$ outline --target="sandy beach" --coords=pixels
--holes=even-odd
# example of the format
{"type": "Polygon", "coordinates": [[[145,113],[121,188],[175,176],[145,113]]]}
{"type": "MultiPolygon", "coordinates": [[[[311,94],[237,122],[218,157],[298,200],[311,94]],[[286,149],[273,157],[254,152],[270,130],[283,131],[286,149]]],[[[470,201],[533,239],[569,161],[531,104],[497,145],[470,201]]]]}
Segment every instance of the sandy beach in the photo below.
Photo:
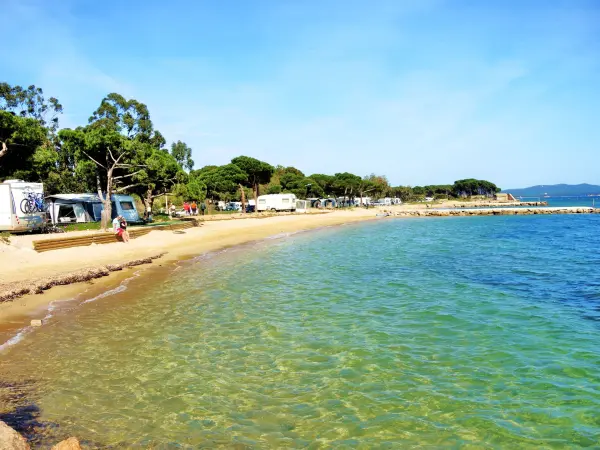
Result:
{"type": "MultiPolygon", "coordinates": [[[[118,243],[69,248],[40,253],[33,250],[31,243],[41,235],[24,235],[12,237],[10,245],[0,245],[0,288],[5,290],[17,285],[26,285],[40,279],[65,275],[110,265],[124,264],[130,261],[162,255],[151,264],[136,267],[137,270],[190,258],[204,253],[261,239],[278,234],[307,230],[378,218],[376,209],[358,209],[315,214],[292,215],[236,220],[205,221],[200,227],[171,232],[155,231],[126,243],[118,243]]],[[[131,269],[112,273],[93,280],[64,286],[57,286],[38,294],[28,294],[0,304],[0,333],[5,336],[11,332],[28,324],[31,319],[43,318],[48,305],[53,301],[68,299],[85,290],[86,294],[93,295],[94,291],[101,292],[117,284],[130,273],[131,269]]]]}

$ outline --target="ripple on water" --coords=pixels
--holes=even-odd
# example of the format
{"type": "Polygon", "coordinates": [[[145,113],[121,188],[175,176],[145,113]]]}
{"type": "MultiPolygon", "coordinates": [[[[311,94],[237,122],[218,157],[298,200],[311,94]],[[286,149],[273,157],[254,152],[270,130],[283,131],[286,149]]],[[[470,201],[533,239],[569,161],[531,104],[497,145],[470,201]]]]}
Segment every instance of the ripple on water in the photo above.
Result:
{"type": "Polygon", "coordinates": [[[40,409],[39,421],[53,424],[38,441],[42,444],[73,433],[94,446],[187,448],[244,446],[252,448],[401,448],[406,447],[537,448],[594,447],[600,433],[599,329],[597,320],[600,290],[596,269],[600,255],[586,251],[590,236],[598,233],[599,217],[529,216],[385,221],[289,236],[197,259],[154,281],[141,277],[128,281],[127,290],[100,298],[53,320],[1,354],[1,379],[34,378],[26,399],[40,409]]]}

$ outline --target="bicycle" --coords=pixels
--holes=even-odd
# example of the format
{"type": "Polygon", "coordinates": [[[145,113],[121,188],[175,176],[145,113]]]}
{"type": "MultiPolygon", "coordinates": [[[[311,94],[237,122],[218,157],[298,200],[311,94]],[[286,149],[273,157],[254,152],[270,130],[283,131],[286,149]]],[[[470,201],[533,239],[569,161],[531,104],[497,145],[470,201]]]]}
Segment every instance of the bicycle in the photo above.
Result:
{"type": "Polygon", "coordinates": [[[20,204],[21,211],[26,214],[30,214],[36,212],[43,212],[46,210],[46,206],[44,200],[43,194],[38,194],[31,191],[24,191],[25,198],[23,198],[20,204]]]}

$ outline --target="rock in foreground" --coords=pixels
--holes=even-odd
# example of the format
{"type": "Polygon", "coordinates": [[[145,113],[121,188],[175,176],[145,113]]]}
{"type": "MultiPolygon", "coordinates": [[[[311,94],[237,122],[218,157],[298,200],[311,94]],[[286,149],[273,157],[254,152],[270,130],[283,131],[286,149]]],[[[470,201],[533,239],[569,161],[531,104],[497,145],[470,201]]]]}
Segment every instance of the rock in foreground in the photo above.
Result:
{"type": "Polygon", "coordinates": [[[30,447],[25,439],[18,433],[10,427],[4,423],[5,422],[0,421],[0,450],[29,450],[30,447]]]}
{"type": "Polygon", "coordinates": [[[64,440],[52,447],[52,450],[81,450],[81,447],[79,442],[77,438],[73,437],[71,437],[71,438],[64,440]]]}

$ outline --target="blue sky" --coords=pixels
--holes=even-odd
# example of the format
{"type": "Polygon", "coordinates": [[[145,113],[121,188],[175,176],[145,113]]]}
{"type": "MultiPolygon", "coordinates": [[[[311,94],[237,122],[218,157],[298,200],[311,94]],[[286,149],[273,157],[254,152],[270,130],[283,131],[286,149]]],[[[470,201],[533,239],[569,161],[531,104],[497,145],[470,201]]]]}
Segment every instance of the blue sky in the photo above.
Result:
{"type": "Polygon", "coordinates": [[[113,91],[148,104],[155,125],[169,141],[182,140],[192,146],[196,166],[225,163],[242,153],[278,164],[295,166],[307,173],[347,171],[362,175],[372,173],[385,174],[393,184],[416,185],[451,182],[468,177],[488,179],[505,188],[558,183],[600,182],[600,2],[593,0],[456,1],[430,0],[319,0],[215,0],[211,1],[105,0],[0,0],[0,13],[4,17],[0,55],[0,78],[12,84],[36,84],[60,99],[66,109],[60,124],[66,128],[84,124],[105,95],[113,91]]]}

